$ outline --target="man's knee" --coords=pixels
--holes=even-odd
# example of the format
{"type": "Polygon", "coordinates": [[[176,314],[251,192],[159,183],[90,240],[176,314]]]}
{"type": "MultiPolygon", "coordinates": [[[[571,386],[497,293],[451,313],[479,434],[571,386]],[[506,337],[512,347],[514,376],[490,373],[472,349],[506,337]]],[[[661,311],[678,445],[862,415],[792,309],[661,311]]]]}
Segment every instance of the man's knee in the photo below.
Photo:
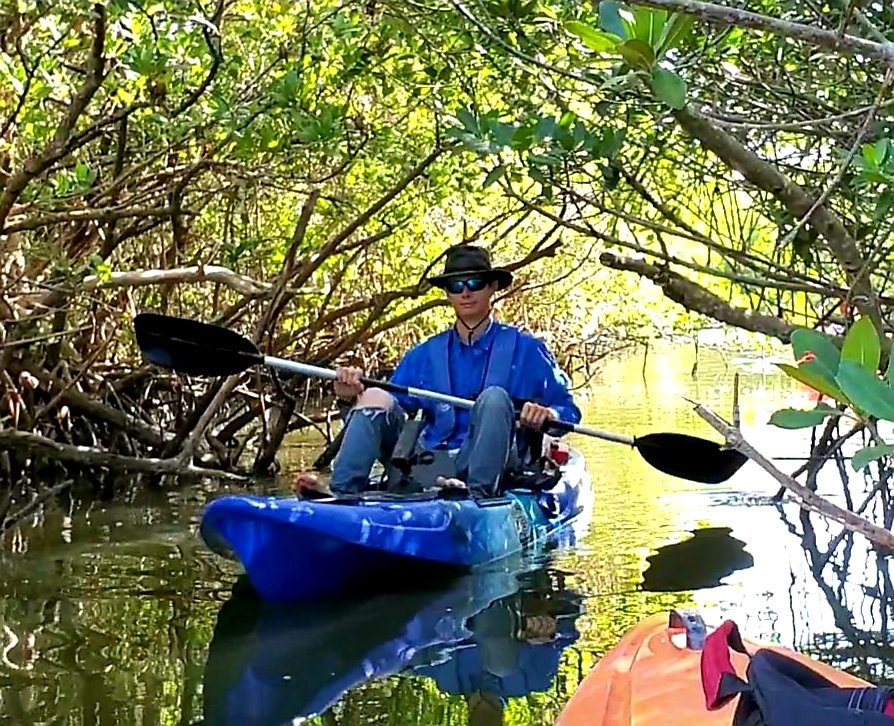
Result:
{"type": "Polygon", "coordinates": [[[512,400],[508,392],[504,389],[498,386],[491,386],[484,389],[475,402],[477,406],[489,409],[512,409],[513,405],[512,400]]]}
{"type": "Polygon", "coordinates": [[[397,401],[386,391],[380,388],[373,387],[364,390],[358,398],[354,407],[390,409],[397,401]]]}

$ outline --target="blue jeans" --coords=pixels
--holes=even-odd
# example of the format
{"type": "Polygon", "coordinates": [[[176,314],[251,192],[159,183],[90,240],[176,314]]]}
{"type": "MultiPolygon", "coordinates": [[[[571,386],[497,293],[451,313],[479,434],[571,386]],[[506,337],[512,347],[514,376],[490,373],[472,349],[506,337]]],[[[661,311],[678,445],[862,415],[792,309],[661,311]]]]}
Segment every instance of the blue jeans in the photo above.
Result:
{"type": "MultiPolygon", "coordinates": [[[[469,431],[455,458],[455,474],[469,484],[470,489],[489,495],[496,494],[501,475],[507,468],[517,463],[517,451],[515,445],[515,413],[511,398],[503,388],[489,387],[478,397],[471,411],[469,431]]],[[[396,402],[387,409],[372,407],[356,407],[350,410],[346,418],[343,441],[333,464],[331,487],[335,493],[357,493],[367,488],[371,469],[376,459],[387,465],[407,416],[396,402]]]]}

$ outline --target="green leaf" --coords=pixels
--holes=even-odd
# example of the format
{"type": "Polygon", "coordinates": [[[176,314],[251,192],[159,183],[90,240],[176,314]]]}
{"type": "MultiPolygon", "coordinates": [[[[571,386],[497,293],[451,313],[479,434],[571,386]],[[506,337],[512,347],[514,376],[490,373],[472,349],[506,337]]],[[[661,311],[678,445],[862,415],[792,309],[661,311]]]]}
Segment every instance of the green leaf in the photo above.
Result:
{"type": "Polygon", "coordinates": [[[515,131],[510,146],[517,151],[524,151],[530,148],[534,140],[534,128],[528,125],[518,127],[515,131]]]}
{"type": "Polygon", "coordinates": [[[836,378],[841,389],[850,400],[853,406],[859,410],[880,419],[894,421],[894,392],[891,388],[878,378],[876,374],[867,370],[855,362],[842,359],[836,378]]]}
{"type": "Polygon", "coordinates": [[[874,153],[878,166],[883,166],[888,155],[889,149],[889,140],[883,137],[874,144],[874,153]]]}
{"type": "Polygon", "coordinates": [[[888,360],[887,368],[884,374],[883,378],[888,385],[890,387],[894,388],[894,349],[892,349],[892,353],[889,355],[888,360]]]}
{"type": "Polygon", "coordinates": [[[815,362],[829,374],[833,380],[837,371],[841,355],[839,350],[827,336],[815,330],[804,328],[799,328],[791,334],[791,343],[795,359],[799,360],[808,353],[812,353],[816,358],[815,362]]]}
{"type": "Polygon", "coordinates": [[[600,31],[582,22],[576,21],[568,21],[563,24],[566,30],[579,38],[590,50],[601,53],[614,51],[617,45],[623,41],[623,39],[613,34],[600,31]]]}
{"type": "Polygon", "coordinates": [[[504,165],[499,165],[489,172],[486,177],[483,184],[483,188],[487,188],[504,176],[506,172],[506,169],[504,165]]]}
{"type": "Polygon", "coordinates": [[[533,131],[534,137],[541,141],[542,141],[548,138],[552,138],[555,133],[557,125],[555,117],[541,117],[535,125],[533,131]]]}
{"type": "Polygon", "coordinates": [[[551,154],[530,154],[528,157],[529,162],[533,164],[551,166],[555,167],[561,165],[561,159],[551,154]]]}
{"type": "Polygon", "coordinates": [[[662,35],[656,47],[656,52],[660,56],[682,44],[690,33],[694,24],[694,17],[689,15],[675,13],[665,25],[662,35]]]}
{"type": "Polygon", "coordinates": [[[577,145],[577,141],[575,138],[573,133],[563,128],[557,136],[560,145],[567,151],[573,150],[577,145]]]}
{"type": "Polygon", "coordinates": [[[491,122],[491,133],[494,140],[497,145],[504,147],[510,146],[515,136],[516,127],[511,124],[505,124],[497,121],[491,122]]]}
{"type": "Polygon", "coordinates": [[[661,68],[655,68],[652,74],[651,87],[654,94],[657,99],[668,106],[675,109],[683,109],[686,104],[686,94],[687,86],[685,81],[677,73],[661,68]]]}
{"type": "Polygon", "coordinates": [[[635,38],[644,42],[654,49],[657,45],[667,19],[668,14],[666,10],[637,7],[633,10],[634,18],[635,38]]]}
{"type": "Polygon", "coordinates": [[[624,26],[619,10],[619,3],[613,0],[602,0],[599,4],[599,22],[600,26],[603,30],[620,38],[626,38],[624,26]]]}
{"type": "Polygon", "coordinates": [[[778,367],[791,377],[824,395],[844,403],[848,403],[848,399],[839,388],[834,379],[830,380],[827,376],[810,363],[798,367],[786,364],[777,364],[778,367]]]}
{"type": "Polygon", "coordinates": [[[605,158],[610,159],[614,158],[622,148],[626,135],[626,128],[621,128],[616,130],[611,128],[605,128],[602,132],[602,139],[601,148],[602,154],[605,158]]]}
{"type": "Polygon", "coordinates": [[[558,127],[568,129],[572,127],[572,125],[576,119],[576,114],[572,111],[569,110],[564,112],[558,121],[557,124],[558,127]]]}
{"type": "Polygon", "coordinates": [[[527,172],[528,176],[533,180],[539,183],[544,187],[550,184],[550,181],[542,171],[536,167],[528,167],[527,172]]]}
{"type": "Polygon", "coordinates": [[[876,460],[894,453],[894,445],[890,444],[877,445],[865,447],[856,452],[852,459],[851,464],[854,471],[859,471],[865,468],[867,465],[876,460]]]}
{"type": "Polygon", "coordinates": [[[78,183],[83,187],[89,186],[95,178],[95,175],[89,165],[79,161],[75,166],[75,177],[78,183]]]}
{"type": "Polygon", "coordinates": [[[284,77],[282,82],[284,95],[289,99],[293,99],[298,96],[300,84],[298,73],[292,68],[284,77]]]}
{"type": "Polygon", "coordinates": [[[651,68],[655,61],[655,54],[651,47],[646,43],[641,40],[636,39],[626,41],[617,47],[618,51],[631,67],[641,70],[647,70],[651,68]]]}
{"type": "Polygon", "coordinates": [[[466,131],[472,134],[478,134],[480,131],[476,118],[468,109],[462,108],[457,111],[457,118],[462,124],[466,131]]]}
{"type": "Polygon", "coordinates": [[[627,5],[623,4],[619,8],[619,15],[624,28],[624,37],[631,39],[637,39],[636,28],[636,16],[627,5]]]}
{"type": "Polygon", "coordinates": [[[855,362],[871,373],[875,374],[878,368],[881,352],[879,339],[874,326],[869,318],[861,317],[854,324],[847,333],[842,346],[841,359],[855,362]]]}
{"type": "Polygon", "coordinates": [[[787,409],[778,410],[772,414],[769,423],[780,428],[791,429],[811,428],[820,424],[830,415],[840,415],[841,412],[825,404],[818,404],[813,410],[787,409]]]}
{"type": "Polygon", "coordinates": [[[866,165],[872,168],[877,168],[881,165],[881,161],[878,156],[878,150],[876,145],[867,143],[861,146],[861,156],[866,165]]]}
{"type": "Polygon", "coordinates": [[[883,221],[888,215],[894,202],[894,189],[889,187],[882,192],[878,198],[874,212],[873,218],[876,223],[883,221]]]}

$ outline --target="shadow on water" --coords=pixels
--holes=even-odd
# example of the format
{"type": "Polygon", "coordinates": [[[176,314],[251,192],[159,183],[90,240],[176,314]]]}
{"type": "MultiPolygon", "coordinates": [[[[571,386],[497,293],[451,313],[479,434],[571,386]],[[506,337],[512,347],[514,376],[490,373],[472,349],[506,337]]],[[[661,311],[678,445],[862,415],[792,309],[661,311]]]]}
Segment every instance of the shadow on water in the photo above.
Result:
{"type": "Polygon", "coordinates": [[[498,724],[507,700],[549,690],[557,671],[562,650],[578,638],[575,622],[581,611],[581,595],[566,587],[561,574],[549,569],[524,567],[517,563],[406,591],[360,600],[285,606],[259,602],[247,588],[238,585],[218,614],[204,676],[204,713],[207,724],[282,724],[304,716],[324,714],[322,723],[335,723],[336,714],[329,710],[350,690],[393,676],[429,678],[440,692],[460,696],[465,700],[470,724],[498,724]]]}
{"type": "Polygon", "coordinates": [[[725,527],[709,527],[694,530],[691,538],[658,548],[657,552],[647,557],[648,568],[643,575],[642,590],[653,592],[682,592],[719,586],[722,579],[737,571],[754,566],[754,559],[745,549],[745,542],[731,536],[732,529],[725,527]]]}

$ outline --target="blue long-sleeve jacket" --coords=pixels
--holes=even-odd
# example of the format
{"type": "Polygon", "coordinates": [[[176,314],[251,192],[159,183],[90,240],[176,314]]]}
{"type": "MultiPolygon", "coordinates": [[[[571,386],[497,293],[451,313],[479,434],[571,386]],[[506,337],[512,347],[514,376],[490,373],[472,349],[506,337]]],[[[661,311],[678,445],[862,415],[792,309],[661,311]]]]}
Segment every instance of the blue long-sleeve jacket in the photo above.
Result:
{"type": "MultiPolygon", "coordinates": [[[[486,385],[500,385],[516,400],[532,401],[556,410],[560,419],[572,423],[580,422],[581,414],[570,393],[568,379],[542,341],[511,326],[492,322],[486,332],[470,344],[463,342],[454,328],[427,339],[406,353],[390,380],[396,384],[436,391],[470,399],[476,398],[486,385]]],[[[468,433],[470,413],[467,409],[456,409],[425,399],[396,395],[397,399],[406,412],[413,417],[421,408],[426,424],[420,440],[425,448],[459,448],[468,433]]]]}

